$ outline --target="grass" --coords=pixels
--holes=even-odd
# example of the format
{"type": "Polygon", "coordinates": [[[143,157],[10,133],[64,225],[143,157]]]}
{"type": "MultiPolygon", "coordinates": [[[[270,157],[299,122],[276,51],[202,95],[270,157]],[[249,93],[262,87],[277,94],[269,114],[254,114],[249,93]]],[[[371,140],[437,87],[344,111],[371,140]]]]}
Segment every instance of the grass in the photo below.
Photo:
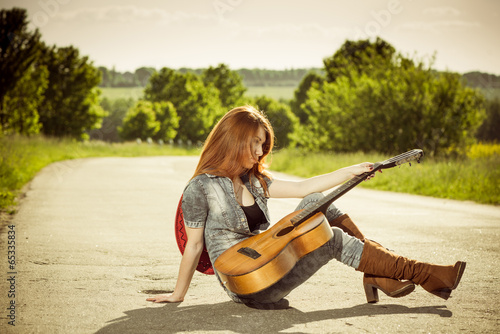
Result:
{"type": "MultiPolygon", "coordinates": [[[[498,205],[500,204],[500,145],[475,145],[470,148],[468,157],[463,159],[429,159],[423,158],[421,163],[412,163],[411,167],[404,165],[378,173],[376,177],[368,182],[364,182],[359,186],[368,188],[459,200],[468,200],[480,203],[498,205]]],[[[283,150],[273,155],[271,169],[303,177],[308,177],[329,172],[342,167],[366,161],[383,161],[390,157],[374,154],[348,154],[306,153],[294,150],[283,150]]]]}

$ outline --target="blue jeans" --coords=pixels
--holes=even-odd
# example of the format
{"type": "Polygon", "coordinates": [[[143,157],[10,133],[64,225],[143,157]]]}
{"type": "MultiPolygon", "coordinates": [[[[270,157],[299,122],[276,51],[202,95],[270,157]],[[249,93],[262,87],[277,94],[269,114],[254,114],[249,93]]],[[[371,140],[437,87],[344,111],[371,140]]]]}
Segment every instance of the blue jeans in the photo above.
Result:
{"type": "MultiPolygon", "coordinates": [[[[358,268],[361,257],[363,251],[364,243],[358,239],[350,236],[337,227],[332,227],[333,237],[325,244],[311,253],[300,259],[292,270],[288,273],[278,282],[266,289],[250,296],[239,296],[242,302],[251,306],[258,307],[267,304],[277,303],[291,291],[309,278],[324,265],[333,259],[335,259],[353,268],[358,268]]],[[[305,197],[298,206],[296,210],[304,209],[312,205],[325,196],[320,193],[314,193],[305,197]]],[[[327,220],[330,221],[344,214],[336,207],[332,203],[327,210],[326,215],[327,220]]]]}

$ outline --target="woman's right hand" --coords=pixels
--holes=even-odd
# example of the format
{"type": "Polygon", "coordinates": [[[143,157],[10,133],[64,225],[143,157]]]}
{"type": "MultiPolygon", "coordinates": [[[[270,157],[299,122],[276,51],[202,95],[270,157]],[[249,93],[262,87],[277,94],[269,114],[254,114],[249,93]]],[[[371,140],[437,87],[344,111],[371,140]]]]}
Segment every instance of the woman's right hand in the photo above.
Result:
{"type": "Polygon", "coordinates": [[[153,297],[147,298],[147,301],[150,301],[156,303],[174,303],[181,302],[185,299],[174,296],[174,294],[170,294],[166,295],[158,295],[153,297]]]}
{"type": "Polygon", "coordinates": [[[186,226],[187,240],[186,247],[180,263],[179,272],[176,285],[172,294],[159,295],[148,298],[146,300],[156,303],[175,303],[182,302],[188,290],[191,281],[199,261],[200,256],[203,250],[204,244],[204,228],[190,228],[186,226]]]}

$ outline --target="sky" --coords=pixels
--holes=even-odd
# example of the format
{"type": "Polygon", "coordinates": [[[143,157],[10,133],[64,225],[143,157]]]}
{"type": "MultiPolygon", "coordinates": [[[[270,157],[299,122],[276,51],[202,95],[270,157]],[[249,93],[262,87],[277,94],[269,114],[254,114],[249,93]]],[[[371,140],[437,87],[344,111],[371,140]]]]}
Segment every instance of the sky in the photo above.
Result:
{"type": "Polygon", "coordinates": [[[97,66],[104,66],[121,71],[133,71],[139,67],[204,68],[224,63],[232,69],[249,68],[281,69],[323,67],[323,59],[334,54],[345,41],[380,37],[395,47],[398,52],[413,59],[422,60],[436,69],[462,73],[477,71],[500,75],[500,0],[353,0],[349,1],[331,0],[187,0],[183,1],[161,0],[0,0],[1,9],[19,7],[27,9],[31,29],[39,29],[45,42],[60,47],[74,45],[97,66]]]}

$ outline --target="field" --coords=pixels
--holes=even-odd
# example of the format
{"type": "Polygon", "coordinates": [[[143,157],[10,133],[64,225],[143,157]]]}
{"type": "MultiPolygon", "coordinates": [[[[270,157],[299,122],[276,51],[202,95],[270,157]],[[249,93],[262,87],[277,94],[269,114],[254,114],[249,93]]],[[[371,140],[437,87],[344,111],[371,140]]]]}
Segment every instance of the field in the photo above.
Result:
{"type": "MultiPolygon", "coordinates": [[[[246,96],[253,97],[265,95],[269,97],[273,98],[277,100],[284,99],[288,100],[293,98],[294,91],[297,87],[285,86],[270,86],[266,87],[247,87],[246,96]]],[[[142,97],[144,88],[142,87],[100,87],[102,97],[106,97],[110,99],[125,98],[131,98],[136,100],[142,97]]]]}
{"type": "Polygon", "coordinates": [[[144,87],[100,87],[101,92],[101,96],[112,100],[120,98],[124,98],[126,99],[131,98],[137,100],[141,98],[143,94],[144,87]]]}
{"type": "Polygon", "coordinates": [[[264,95],[272,98],[278,100],[283,99],[287,100],[291,100],[294,96],[294,92],[297,87],[283,86],[267,86],[265,87],[247,87],[246,95],[252,97],[260,96],[264,95]]]}
{"type": "MultiPolygon", "coordinates": [[[[264,95],[272,98],[276,100],[291,100],[294,96],[294,92],[297,87],[289,86],[252,86],[248,87],[245,95],[249,97],[255,97],[264,95]]],[[[125,98],[131,98],[138,101],[143,95],[144,87],[100,87],[102,97],[106,97],[110,99],[125,98]]],[[[500,98],[500,88],[496,89],[483,90],[483,92],[488,99],[500,98]]]]}

